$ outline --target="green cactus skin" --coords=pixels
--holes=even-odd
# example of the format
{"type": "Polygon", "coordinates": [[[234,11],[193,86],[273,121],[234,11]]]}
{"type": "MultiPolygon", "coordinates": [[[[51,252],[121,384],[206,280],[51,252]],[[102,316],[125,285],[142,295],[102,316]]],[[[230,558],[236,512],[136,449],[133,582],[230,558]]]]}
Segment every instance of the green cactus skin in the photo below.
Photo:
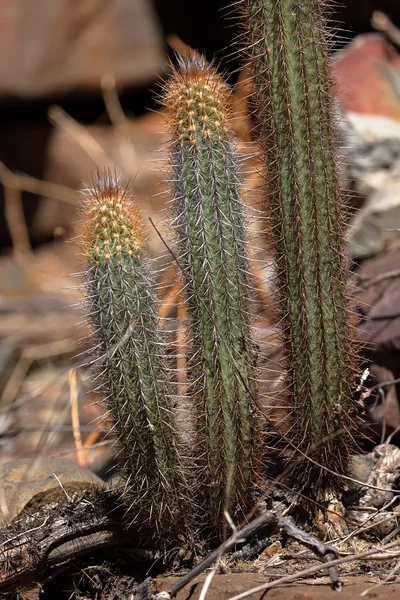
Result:
{"type": "MultiPolygon", "coordinates": [[[[342,255],[344,220],[342,196],[338,180],[334,115],[327,61],[326,5],[319,0],[244,0],[242,7],[246,28],[246,42],[254,89],[254,100],[257,128],[265,157],[268,185],[268,203],[274,241],[279,309],[286,351],[288,402],[292,409],[292,427],[289,440],[304,453],[312,452],[312,459],[340,474],[344,472],[353,446],[352,436],[354,407],[351,397],[356,362],[356,354],[349,327],[348,306],[346,298],[346,272],[342,255]],[[330,440],[320,445],[323,436],[331,436],[330,440]]],[[[321,496],[340,487],[340,479],[305,459],[293,475],[293,486],[321,496]]]]}
{"type": "Polygon", "coordinates": [[[256,388],[254,366],[254,348],[251,338],[249,307],[248,267],[245,246],[243,207],[241,202],[236,151],[230,132],[227,108],[228,89],[218,75],[199,55],[180,58],[179,68],[166,86],[164,102],[173,136],[171,147],[171,162],[173,166],[173,200],[176,232],[181,253],[180,260],[187,296],[191,335],[191,350],[188,364],[189,396],[195,407],[197,478],[200,499],[209,525],[223,531],[225,520],[222,511],[227,510],[232,517],[243,516],[251,503],[254,486],[256,429],[255,416],[256,388]]]}
{"type": "Polygon", "coordinates": [[[158,328],[158,319],[148,266],[142,257],[144,240],[132,200],[112,173],[107,172],[98,176],[92,188],[85,191],[85,200],[83,205],[84,225],[82,245],[89,262],[86,274],[87,296],[90,308],[90,318],[98,343],[97,352],[100,375],[119,447],[119,459],[126,481],[126,488],[123,495],[124,502],[132,503],[132,521],[150,525],[160,537],[176,534],[177,523],[182,513],[182,474],[172,411],[171,391],[162,358],[162,346],[158,328]]]}

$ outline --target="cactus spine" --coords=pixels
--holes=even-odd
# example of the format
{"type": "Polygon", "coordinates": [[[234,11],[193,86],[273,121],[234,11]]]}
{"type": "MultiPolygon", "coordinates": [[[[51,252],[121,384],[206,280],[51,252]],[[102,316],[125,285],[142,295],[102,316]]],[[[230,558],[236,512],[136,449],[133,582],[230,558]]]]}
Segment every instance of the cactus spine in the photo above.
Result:
{"type": "MultiPolygon", "coordinates": [[[[349,330],[346,296],[346,276],[342,256],[344,218],[336,164],[334,114],[331,97],[327,58],[325,2],[318,0],[245,0],[243,6],[247,29],[246,41],[252,70],[257,123],[265,158],[268,183],[268,203],[273,230],[280,311],[287,359],[289,400],[293,409],[292,442],[305,454],[325,436],[332,437],[312,453],[312,459],[342,474],[352,447],[352,409],[351,394],[355,354],[349,330]]],[[[293,479],[295,486],[321,495],[338,486],[338,480],[306,459],[293,479]]]]}
{"type": "Polygon", "coordinates": [[[187,295],[191,334],[191,355],[188,363],[189,393],[195,407],[196,444],[199,493],[208,522],[213,527],[223,527],[223,510],[227,510],[232,516],[243,513],[249,505],[254,484],[255,456],[255,406],[254,351],[250,332],[249,299],[243,217],[236,151],[230,132],[228,108],[228,89],[220,77],[200,56],[194,54],[180,59],[179,68],[166,86],[164,102],[173,136],[171,154],[173,174],[175,225],[181,253],[180,259],[187,295]]]}
{"type": "Polygon", "coordinates": [[[131,198],[111,172],[99,175],[92,188],[85,191],[85,200],[83,205],[84,227],[81,244],[89,262],[86,274],[86,285],[92,325],[98,342],[98,363],[111,417],[118,440],[120,462],[123,466],[126,479],[125,501],[132,502],[133,519],[141,523],[148,522],[164,538],[176,523],[178,508],[182,492],[182,482],[176,435],[171,410],[171,391],[162,360],[158,320],[148,266],[142,257],[144,242],[137,213],[131,198]]]}

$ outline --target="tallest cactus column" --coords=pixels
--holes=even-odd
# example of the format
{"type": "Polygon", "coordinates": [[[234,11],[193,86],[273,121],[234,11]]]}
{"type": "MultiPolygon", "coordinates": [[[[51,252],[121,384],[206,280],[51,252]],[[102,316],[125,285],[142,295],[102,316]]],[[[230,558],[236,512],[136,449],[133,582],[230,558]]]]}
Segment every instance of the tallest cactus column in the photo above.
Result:
{"type": "Polygon", "coordinates": [[[247,41],[253,80],[257,125],[265,158],[268,183],[268,204],[274,240],[279,307],[287,359],[287,386],[293,419],[290,441],[304,454],[309,454],[315,462],[304,460],[301,466],[302,476],[293,478],[295,486],[321,497],[328,491],[338,486],[338,481],[324,467],[343,474],[352,443],[352,409],[351,394],[353,382],[354,350],[350,337],[346,296],[346,275],[342,257],[344,214],[337,173],[334,114],[327,60],[325,3],[319,0],[244,0],[244,10],[247,26],[247,41]]]}

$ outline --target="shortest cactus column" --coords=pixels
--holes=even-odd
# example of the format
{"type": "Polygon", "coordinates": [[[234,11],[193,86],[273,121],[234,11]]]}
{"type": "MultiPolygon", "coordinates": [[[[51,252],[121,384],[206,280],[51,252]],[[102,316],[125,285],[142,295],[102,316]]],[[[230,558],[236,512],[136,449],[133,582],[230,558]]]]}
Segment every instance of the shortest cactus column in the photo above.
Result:
{"type": "Polygon", "coordinates": [[[142,256],[145,241],[138,220],[137,212],[127,191],[121,187],[116,176],[107,172],[99,177],[92,188],[85,191],[85,200],[83,205],[84,227],[81,244],[88,259],[86,274],[87,299],[90,307],[90,318],[98,344],[96,348],[99,371],[119,447],[119,458],[126,481],[124,500],[132,505],[132,522],[148,525],[164,538],[175,533],[183,490],[182,475],[171,407],[171,391],[162,358],[162,348],[158,326],[158,320],[148,266],[142,256]]]}
{"type": "Polygon", "coordinates": [[[244,218],[237,156],[229,119],[229,91],[225,83],[200,55],[194,54],[180,59],[179,68],[166,86],[164,101],[172,133],[171,156],[173,175],[175,223],[187,296],[192,339],[189,366],[189,392],[196,411],[195,419],[199,498],[208,523],[214,527],[225,529],[224,509],[233,517],[243,518],[252,505],[255,479],[256,405],[255,356],[250,327],[248,271],[244,230],[244,218]]]}

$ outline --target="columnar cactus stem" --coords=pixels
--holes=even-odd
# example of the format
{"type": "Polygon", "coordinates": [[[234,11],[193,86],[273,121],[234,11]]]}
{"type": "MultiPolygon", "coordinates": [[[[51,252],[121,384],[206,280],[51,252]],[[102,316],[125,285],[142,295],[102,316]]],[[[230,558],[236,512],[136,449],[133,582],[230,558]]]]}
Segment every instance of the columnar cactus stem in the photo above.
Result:
{"type": "Polygon", "coordinates": [[[125,500],[132,503],[132,518],[143,524],[147,522],[163,536],[172,531],[176,523],[182,491],[181,471],[171,407],[171,389],[164,369],[156,309],[148,266],[143,259],[144,240],[136,210],[129,195],[114,175],[108,172],[98,178],[91,189],[86,190],[83,206],[84,223],[82,246],[88,260],[86,275],[87,296],[90,308],[90,317],[97,340],[98,363],[120,451],[119,458],[126,480],[125,500]]]}
{"type": "MultiPolygon", "coordinates": [[[[243,6],[247,29],[247,43],[253,79],[257,125],[265,158],[268,183],[268,203],[273,230],[280,311],[283,326],[287,360],[289,397],[293,410],[292,442],[304,453],[311,452],[314,460],[339,473],[343,473],[352,445],[352,406],[351,397],[355,356],[349,329],[346,295],[346,272],[342,258],[344,220],[342,200],[337,171],[334,115],[327,61],[325,3],[320,0],[245,0],[243,6]],[[324,436],[332,438],[318,446],[324,436]]],[[[297,488],[308,488],[322,495],[338,485],[339,480],[306,459],[302,464],[300,476],[293,478],[297,488]]]]}
{"type": "Polygon", "coordinates": [[[228,90],[221,78],[199,55],[180,59],[180,67],[166,86],[164,101],[173,135],[172,152],[175,222],[181,253],[180,261],[187,293],[192,342],[188,371],[190,384],[189,393],[196,407],[197,454],[199,469],[197,477],[209,525],[221,527],[224,509],[232,515],[242,514],[249,507],[254,482],[255,412],[256,383],[254,377],[254,349],[251,339],[244,227],[236,151],[230,132],[228,109],[228,90]]]}

